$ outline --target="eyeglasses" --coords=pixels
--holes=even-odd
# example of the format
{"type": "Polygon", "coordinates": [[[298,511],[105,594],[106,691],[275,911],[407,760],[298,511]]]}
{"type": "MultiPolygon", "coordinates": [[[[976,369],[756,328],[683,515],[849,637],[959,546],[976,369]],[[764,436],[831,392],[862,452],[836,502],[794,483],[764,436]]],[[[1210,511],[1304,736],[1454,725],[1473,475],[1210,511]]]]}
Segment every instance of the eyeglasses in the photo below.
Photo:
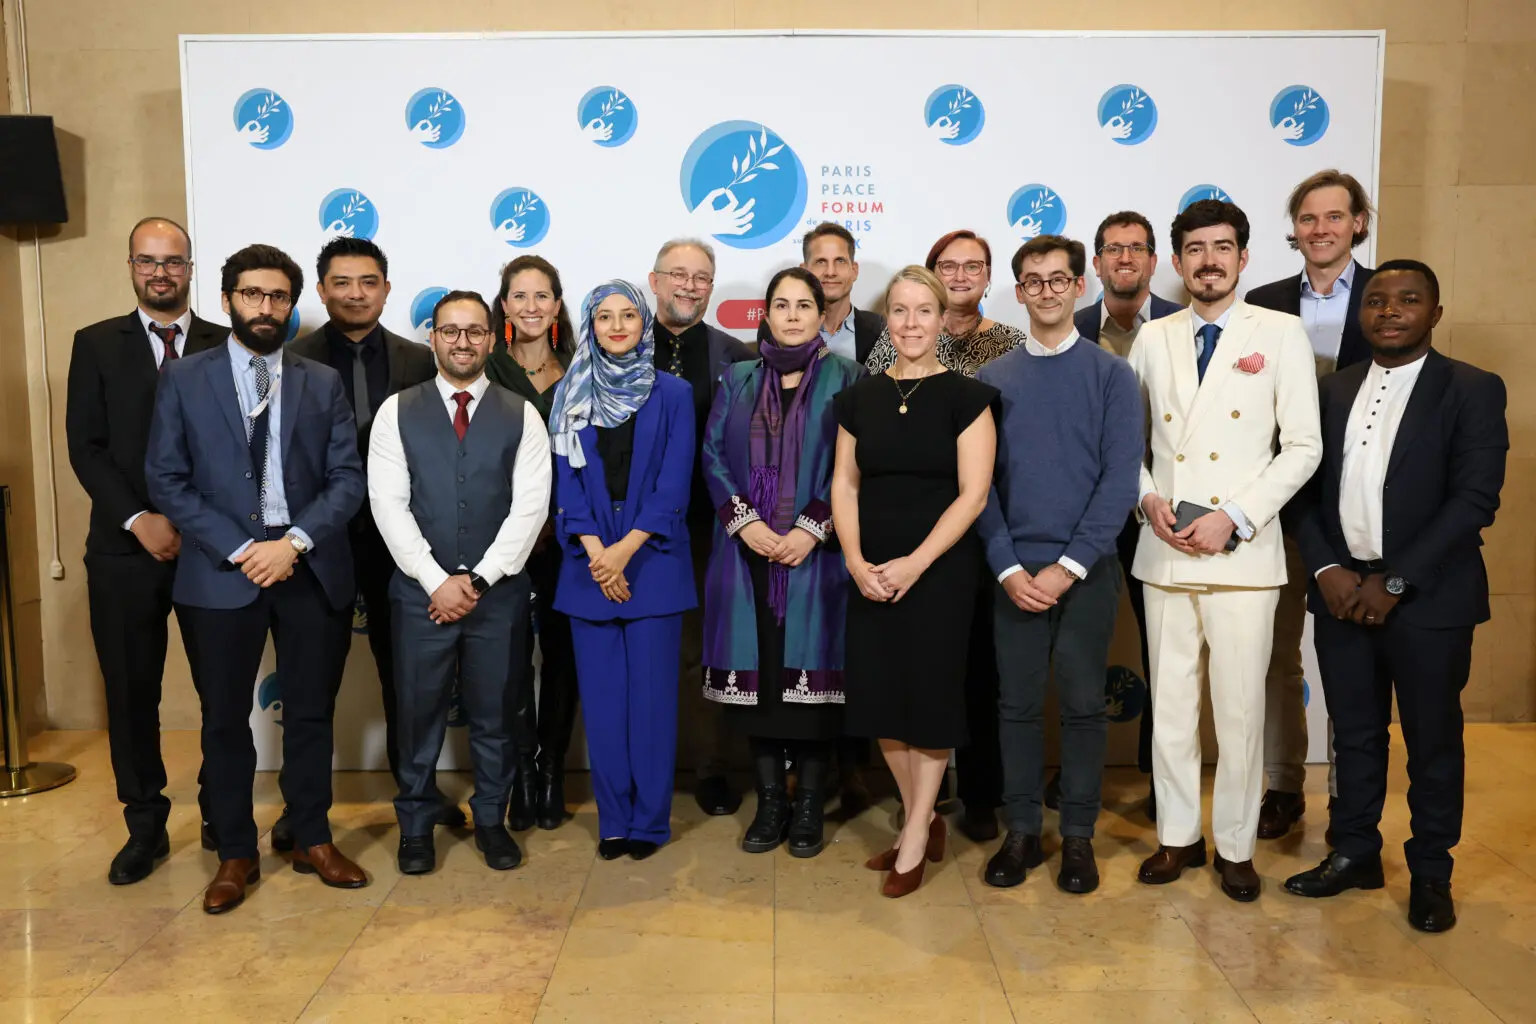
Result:
{"type": "Polygon", "coordinates": [[[968,277],[979,277],[987,270],[986,262],[974,260],[962,262],[950,260],[945,260],[937,263],[935,267],[937,273],[943,276],[952,277],[959,271],[963,271],[968,277]]]}
{"type": "Polygon", "coordinates": [[[254,309],[260,308],[266,300],[270,300],[273,310],[283,310],[291,307],[294,298],[286,291],[268,291],[254,286],[236,290],[235,293],[246,307],[254,309]]]}
{"type": "Polygon", "coordinates": [[[162,260],[158,260],[148,255],[139,255],[127,261],[133,266],[135,273],[141,276],[153,276],[159,268],[163,268],[169,276],[178,277],[185,275],[189,271],[191,262],[181,257],[173,257],[162,260]]]}
{"type": "Polygon", "coordinates": [[[702,289],[709,288],[713,282],[713,275],[706,273],[697,273],[690,275],[687,271],[680,269],[675,269],[664,273],[676,287],[686,287],[690,282],[697,288],[702,289]]]}
{"type": "Polygon", "coordinates": [[[450,343],[457,342],[461,335],[472,343],[478,344],[490,337],[492,333],[489,329],[478,325],[462,328],[452,323],[435,329],[441,338],[450,343]]]}
{"type": "Polygon", "coordinates": [[[1103,246],[1098,250],[1100,255],[1118,259],[1123,253],[1138,257],[1145,256],[1152,251],[1150,246],[1141,243],[1123,244],[1110,243],[1103,246]]]}
{"type": "Polygon", "coordinates": [[[1020,282],[1018,286],[1028,295],[1033,296],[1041,294],[1048,283],[1052,293],[1061,294],[1068,290],[1076,278],[1060,275],[1056,275],[1047,279],[1031,276],[1020,282]]]}

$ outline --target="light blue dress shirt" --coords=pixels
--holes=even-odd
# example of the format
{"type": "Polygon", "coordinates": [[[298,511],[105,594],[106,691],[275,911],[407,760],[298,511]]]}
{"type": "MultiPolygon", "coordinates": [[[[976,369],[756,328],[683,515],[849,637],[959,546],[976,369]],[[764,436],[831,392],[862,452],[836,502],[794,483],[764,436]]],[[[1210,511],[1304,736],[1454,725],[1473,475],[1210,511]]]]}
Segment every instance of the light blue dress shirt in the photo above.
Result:
{"type": "Polygon", "coordinates": [[[829,332],[824,325],[820,335],[828,347],[835,354],[856,362],[856,341],[854,309],[851,305],[848,316],[835,331],[829,332]]]}
{"type": "MultiPolygon", "coordinates": [[[[264,526],[289,525],[291,521],[284,485],[281,445],[281,406],[282,348],[261,358],[266,360],[271,381],[268,399],[268,433],[267,454],[262,501],[264,526]]],[[[259,405],[255,371],[251,364],[253,355],[231,336],[226,343],[231,362],[233,378],[242,416],[248,422],[259,405]]],[[[312,549],[312,539],[299,528],[293,527],[290,532],[312,549]]],[[[254,542],[248,540],[228,556],[232,560],[254,542]]]]}
{"type": "MultiPolygon", "coordinates": [[[[1246,541],[1252,538],[1254,531],[1252,526],[1238,505],[1228,500],[1217,506],[1218,510],[1225,511],[1234,523],[1239,538],[1246,541]]],[[[1191,306],[1190,313],[1193,329],[1191,342],[1193,348],[1198,342],[1200,337],[1199,332],[1211,321],[1205,321],[1191,306]]],[[[1224,333],[1227,327],[1235,303],[1221,314],[1214,323],[1224,333]]]]}
{"type": "Polygon", "coordinates": [[[1356,264],[1352,259],[1328,294],[1322,295],[1315,292],[1306,273],[1301,274],[1299,312],[1316,357],[1337,361],[1347,318],[1356,264]]]}

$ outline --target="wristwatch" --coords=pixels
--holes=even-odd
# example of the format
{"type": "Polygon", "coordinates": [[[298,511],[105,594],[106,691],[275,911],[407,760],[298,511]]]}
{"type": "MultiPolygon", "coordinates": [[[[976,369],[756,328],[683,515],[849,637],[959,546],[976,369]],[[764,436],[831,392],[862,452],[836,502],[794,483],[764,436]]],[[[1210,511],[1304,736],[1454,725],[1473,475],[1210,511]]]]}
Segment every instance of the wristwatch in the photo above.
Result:
{"type": "Polygon", "coordinates": [[[306,543],[297,535],[293,533],[287,533],[286,538],[290,543],[295,551],[300,555],[304,555],[310,550],[310,546],[306,543]]]}
{"type": "Polygon", "coordinates": [[[1395,597],[1402,597],[1408,588],[1408,583],[1403,577],[1393,574],[1388,574],[1384,581],[1384,587],[1387,593],[1395,597]]]}
{"type": "Polygon", "coordinates": [[[470,582],[477,595],[484,595],[491,587],[490,583],[477,573],[470,573],[470,582]]]}

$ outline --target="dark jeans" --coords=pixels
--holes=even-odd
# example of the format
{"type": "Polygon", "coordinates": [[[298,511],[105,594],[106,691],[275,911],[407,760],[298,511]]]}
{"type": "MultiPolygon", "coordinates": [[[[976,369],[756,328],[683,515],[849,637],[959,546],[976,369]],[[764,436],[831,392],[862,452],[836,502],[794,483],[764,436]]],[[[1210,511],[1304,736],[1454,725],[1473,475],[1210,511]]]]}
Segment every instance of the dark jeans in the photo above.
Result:
{"type": "MultiPolygon", "coordinates": [[[[1086,579],[1073,584],[1053,608],[1037,614],[1017,608],[1001,585],[995,584],[994,620],[1000,684],[999,733],[1004,772],[1004,812],[1009,829],[1039,836],[1042,826],[1044,743],[1043,715],[1046,687],[1053,668],[1060,702],[1062,762],[1060,828],[1062,836],[1092,837],[1100,807],[1107,729],[1105,713],[1105,668],[1118,605],[1120,578],[1115,558],[1105,557],[1090,568],[1086,579]]],[[[1023,567],[1032,574],[1045,567],[1038,563],[1023,567]]]]}
{"type": "Polygon", "coordinates": [[[1143,680],[1146,684],[1146,700],[1139,724],[1137,761],[1141,771],[1150,774],[1152,769],[1153,712],[1150,679],[1150,658],[1142,583],[1131,574],[1141,528],[1133,512],[1117,539],[1117,553],[1137,627],[1141,651],[1143,680]]]}
{"type": "Polygon", "coordinates": [[[998,668],[993,635],[992,595],[998,590],[994,574],[983,565],[982,591],[977,594],[969,644],[964,693],[969,743],[956,751],[957,788],[959,797],[967,811],[991,811],[1003,804],[1003,768],[999,742],[999,695],[998,668]]]}

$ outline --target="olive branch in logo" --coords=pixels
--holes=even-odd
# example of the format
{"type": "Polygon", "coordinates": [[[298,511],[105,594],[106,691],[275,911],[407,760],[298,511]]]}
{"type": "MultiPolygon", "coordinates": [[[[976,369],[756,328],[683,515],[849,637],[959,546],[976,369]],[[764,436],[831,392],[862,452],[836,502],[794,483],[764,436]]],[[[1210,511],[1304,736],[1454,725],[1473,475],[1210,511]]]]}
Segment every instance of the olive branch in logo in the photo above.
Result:
{"type": "Polygon", "coordinates": [[[1225,202],[1228,198],[1219,187],[1213,187],[1209,190],[1209,194],[1203,199],[1221,201],[1225,202]]]}
{"type": "Polygon", "coordinates": [[[969,93],[967,89],[961,86],[949,103],[948,113],[952,117],[962,110],[969,109],[972,105],[974,98],[974,94],[969,93]]]}
{"type": "Polygon", "coordinates": [[[1137,88],[1133,88],[1130,94],[1122,103],[1122,115],[1128,115],[1137,110],[1142,109],[1145,105],[1147,97],[1142,91],[1137,88]]]}
{"type": "Polygon", "coordinates": [[[748,152],[739,158],[733,155],[731,163],[733,174],[732,180],[727,184],[727,188],[752,181],[761,172],[779,170],[778,164],[768,162],[768,158],[775,156],[784,148],[782,143],[769,148],[766,126],[760,124],[760,136],[749,136],[748,152]],[[759,153],[759,142],[762,148],[759,153]]]}
{"type": "Polygon", "coordinates": [[[368,207],[368,200],[360,193],[354,191],[349,197],[342,210],[340,219],[344,221],[350,221],[352,217],[365,211],[368,207]]]}
{"type": "Polygon", "coordinates": [[[1054,208],[1057,195],[1048,189],[1043,189],[1031,202],[1029,211],[1032,216],[1040,213],[1045,210],[1054,208]]]}
{"type": "Polygon", "coordinates": [[[614,89],[603,103],[599,117],[604,118],[613,113],[625,109],[624,98],[618,90],[614,89]]]}
{"type": "Polygon", "coordinates": [[[426,117],[430,120],[453,109],[453,99],[448,93],[440,91],[429,108],[426,117]]]}
{"type": "Polygon", "coordinates": [[[1294,103],[1292,116],[1299,120],[1306,113],[1316,109],[1319,101],[1319,95],[1308,87],[1294,103]]]}
{"type": "Polygon", "coordinates": [[[531,212],[538,209],[538,199],[530,192],[525,191],[515,205],[511,217],[514,219],[523,215],[524,213],[531,212]]]}
{"type": "Polygon", "coordinates": [[[259,123],[282,109],[282,100],[274,93],[268,92],[257,109],[255,118],[259,123]]]}

